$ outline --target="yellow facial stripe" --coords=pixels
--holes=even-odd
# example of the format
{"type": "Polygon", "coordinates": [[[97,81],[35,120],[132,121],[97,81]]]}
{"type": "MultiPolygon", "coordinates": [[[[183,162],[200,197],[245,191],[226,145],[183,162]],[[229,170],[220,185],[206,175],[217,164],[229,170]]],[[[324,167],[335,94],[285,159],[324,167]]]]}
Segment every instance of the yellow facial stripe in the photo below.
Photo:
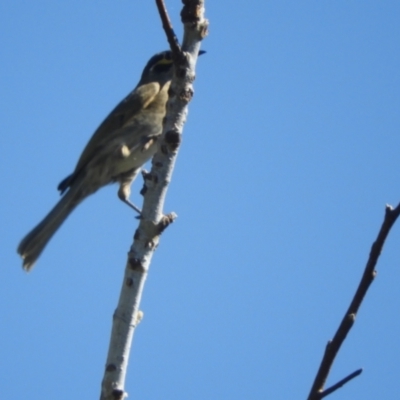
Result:
{"type": "Polygon", "coordinates": [[[172,63],[172,59],[163,58],[164,59],[160,59],[162,60],[158,61],[156,65],[161,65],[170,64],[172,63]]]}

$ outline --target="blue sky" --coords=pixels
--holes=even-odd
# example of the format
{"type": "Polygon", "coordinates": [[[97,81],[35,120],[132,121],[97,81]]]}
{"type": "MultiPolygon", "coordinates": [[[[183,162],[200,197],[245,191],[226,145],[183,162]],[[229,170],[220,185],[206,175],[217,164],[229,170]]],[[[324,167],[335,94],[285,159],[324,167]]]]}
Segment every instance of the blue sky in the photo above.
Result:
{"type": "MultiPolygon", "coordinates": [[[[175,211],[179,218],[164,234],[150,270],[141,307],[145,316],[135,335],[126,385],[132,399],[285,399],[306,398],[327,340],[331,338],[354,292],[382,220],[386,202],[396,205],[400,200],[400,74],[400,3],[393,1],[257,1],[246,6],[207,1],[205,10],[210,22],[210,34],[202,46],[208,53],[199,59],[194,97],[166,204],[166,212],[175,211]]],[[[39,400],[46,391],[61,400],[73,397],[97,398],[108,344],[112,314],[117,302],[127,252],[137,223],[132,212],[117,199],[117,186],[106,187],[80,205],[53,238],[30,275],[24,274],[15,250],[21,238],[48,212],[58,199],[57,184],[72,171],[84,145],[107,113],[135,86],[149,57],[168,46],[153,2],[118,1],[84,2],[15,1],[0,3],[0,54],[2,142],[0,160],[2,173],[0,297],[1,338],[0,391],[4,398],[39,400]]],[[[365,372],[330,398],[399,398],[399,342],[400,226],[394,226],[378,265],[378,274],[334,366],[328,386],[361,366],[365,372]]],[[[179,23],[180,1],[169,0],[167,4],[178,35],[183,33],[179,23]]],[[[133,185],[132,200],[140,205],[140,179],[133,185]]]]}

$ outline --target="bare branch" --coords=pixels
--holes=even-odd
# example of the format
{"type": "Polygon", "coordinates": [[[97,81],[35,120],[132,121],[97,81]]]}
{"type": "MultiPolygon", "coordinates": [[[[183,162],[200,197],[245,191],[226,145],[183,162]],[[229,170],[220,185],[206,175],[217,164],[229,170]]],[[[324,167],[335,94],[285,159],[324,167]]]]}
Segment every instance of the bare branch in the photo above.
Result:
{"type": "Polygon", "coordinates": [[[372,245],[368,260],[362,277],[353,299],[340,324],[332,340],[328,342],[325,352],[318,371],[314,381],[309,395],[307,400],[315,400],[320,399],[327,378],[336,356],[342,344],[354,323],[358,310],[369,287],[376,275],[375,267],[386,239],[393,225],[397,219],[400,213],[400,203],[394,210],[391,206],[387,205],[385,209],[385,216],[376,240],[372,245]]]}
{"type": "Polygon", "coordinates": [[[107,400],[124,399],[127,395],[124,390],[126,374],[132,340],[135,329],[141,318],[139,308],[145,282],[152,257],[157,246],[162,232],[177,217],[174,213],[163,215],[164,201],[172,174],[180,143],[183,129],[187,114],[187,107],[193,95],[193,83],[195,75],[195,66],[199,52],[200,42],[203,38],[207,29],[207,22],[204,18],[204,0],[186,0],[181,14],[184,25],[184,36],[182,50],[174,33],[162,0],[156,0],[158,8],[173,56],[175,68],[175,73],[168,92],[167,112],[163,124],[163,130],[158,150],[153,158],[151,171],[144,174],[144,188],[142,192],[144,199],[140,222],[134,236],[134,241],[129,252],[118,306],[113,318],[113,325],[105,372],[102,384],[101,400],[107,400]],[[188,22],[183,20],[183,14],[188,14],[196,16],[188,22]]]}
{"type": "Polygon", "coordinates": [[[166,34],[169,45],[173,54],[177,54],[181,52],[181,48],[177,37],[174,31],[165,5],[164,0],[156,0],[156,4],[158,9],[164,30],[166,34]]]}
{"type": "Polygon", "coordinates": [[[334,385],[333,385],[329,388],[325,390],[321,393],[319,398],[321,399],[328,396],[328,395],[332,393],[344,385],[348,382],[361,374],[363,370],[362,369],[358,369],[341,380],[334,385]]]}

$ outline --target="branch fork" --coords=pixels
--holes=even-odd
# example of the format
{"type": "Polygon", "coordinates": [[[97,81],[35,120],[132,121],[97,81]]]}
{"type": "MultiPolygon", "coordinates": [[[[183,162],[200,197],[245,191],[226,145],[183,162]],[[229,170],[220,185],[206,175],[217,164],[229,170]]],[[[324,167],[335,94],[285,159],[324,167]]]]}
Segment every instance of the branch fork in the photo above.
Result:
{"type": "Polygon", "coordinates": [[[387,237],[390,231],[400,214],[400,204],[395,208],[386,204],[384,219],[377,237],[374,243],[372,244],[370,253],[361,280],[353,298],[335,334],[333,339],[328,342],[321,362],[307,400],[318,400],[329,395],[362,373],[362,369],[359,369],[324,391],[324,387],[335,358],[341,346],[355,322],[356,316],[363,300],[371,284],[375,278],[377,273],[375,268],[387,237]]]}
{"type": "MultiPolygon", "coordinates": [[[[152,168],[150,172],[143,171],[144,186],[140,193],[145,197],[138,227],[134,235],[134,241],[129,251],[118,305],[114,316],[111,336],[105,371],[102,383],[100,400],[123,400],[127,395],[124,389],[128,362],[133,335],[136,327],[143,315],[139,308],[144,285],[152,257],[159,241],[160,235],[178,217],[174,213],[163,215],[164,202],[181,140],[181,136],[187,113],[187,106],[193,95],[193,83],[195,75],[195,66],[200,47],[200,41],[206,36],[208,23],[204,18],[204,0],[183,0],[184,6],[182,12],[182,21],[184,25],[184,37],[181,47],[172,28],[163,0],[156,0],[157,5],[163,26],[172,52],[175,69],[175,74],[170,86],[169,97],[159,149],[152,160],[152,168]]],[[[121,156],[127,154],[126,149],[121,149],[121,156]]]]}

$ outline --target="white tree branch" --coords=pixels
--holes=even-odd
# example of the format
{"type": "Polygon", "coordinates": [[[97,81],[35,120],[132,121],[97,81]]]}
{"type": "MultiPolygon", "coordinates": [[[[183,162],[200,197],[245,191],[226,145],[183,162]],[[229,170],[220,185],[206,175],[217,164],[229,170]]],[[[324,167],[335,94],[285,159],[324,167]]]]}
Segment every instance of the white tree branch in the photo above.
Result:
{"type": "Polygon", "coordinates": [[[178,55],[179,47],[170,50],[174,52],[175,74],[171,84],[167,106],[167,114],[164,121],[162,140],[158,151],[153,158],[151,172],[143,174],[145,183],[143,192],[144,200],[141,220],[134,236],[134,241],[129,252],[118,305],[114,314],[109,348],[101,390],[100,400],[123,400],[127,395],[124,389],[131,344],[135,329],[142,316],[139,308],[145,281],[154,252],[158,244],[160,235],[165,228],[176,218],[175,214],[164,215],[163,210],[165,197],[172,174],[188,109],[188,105],[193,95],[193,83],[195,75],[195,68],[201,40],[206,36],[208,23],[204,18],[204,0],[183,0],[184,6],[181,14],[184,27],[184,35],[182,49],[178,55]]]}

